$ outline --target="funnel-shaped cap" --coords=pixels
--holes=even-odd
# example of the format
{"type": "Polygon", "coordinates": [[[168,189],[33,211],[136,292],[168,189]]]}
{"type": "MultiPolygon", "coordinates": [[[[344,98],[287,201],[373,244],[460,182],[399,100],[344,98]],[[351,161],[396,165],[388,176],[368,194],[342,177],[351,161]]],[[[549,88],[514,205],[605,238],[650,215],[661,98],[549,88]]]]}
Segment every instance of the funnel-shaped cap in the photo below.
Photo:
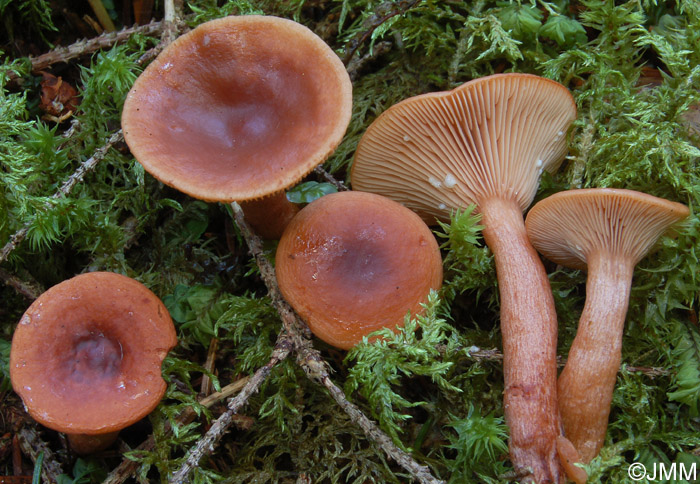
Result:
{"type": "Polygon", "coordinates": [[[205,23],[174,41],[152,62],[136,81],[125,102],[122,118],[125,139],[136,159],[154,176],[163,182],[198,199],[226,202],[255,199],[280,191],[294,184],[332,153],[342,139],[351,116],[352,86],[342,62],[322,40],[307,28],[291,20],[261,16],[224,17],[205,23]]]}
{"type": "Polygon", "coordinates": [[[418,314],[431,289],[438,290],[442,282],[442,261],[438,245],[430,230],[416,214],[392,200],[370,193],[347,191],[324,196],[302,209],[290,223],[280,241],[276,255],[276,272],[280,289],[284,297],[307,323],[314,334],[331,345],[348,350],[369,333],[384,328],[394,329],[402,324],[407,313],[418,314]]]}
{"type": "Polygon", "coordinates": [[[102,434],[117,431],[143,418],[158,405],[166,389],[166,385],[161,375],[161,364],[168,352],[177,342],[173,323],[163,303],[144,285],[126,276],[104,272],[94,272],[80,275],[56,285],[44,293],[30,306],[21,319],[13,336],[10,360],[10,373],[13,387],[22,399],[30,415],[40,423],[55,430],[72,434],[102,434]]]}

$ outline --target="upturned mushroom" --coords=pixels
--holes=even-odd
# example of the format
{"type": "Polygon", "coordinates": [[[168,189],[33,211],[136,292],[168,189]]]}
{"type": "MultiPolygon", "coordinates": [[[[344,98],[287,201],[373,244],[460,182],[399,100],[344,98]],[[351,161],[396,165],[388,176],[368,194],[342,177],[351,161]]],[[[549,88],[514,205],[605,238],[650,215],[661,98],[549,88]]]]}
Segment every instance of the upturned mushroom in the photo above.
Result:
{"type": "Polygon", "coordinates": [[[278,239],[284,227],[298,209],[286,199],[284,190],[300,180],[328,157],[341,141],[351,117],[352,85],[344,66],[333,50],[309,29],[291,20],[273,17],[252,15],[223,18],[204,23],[171,43],[141,74],[126,98],[122,115],[124,137],[132,153],[148,172],[164,183],[196,198],[208,201],[242,202],[246,216],[259,234],[278,239]]]}
{"type": "Polygon", "coordinates": [[[279,243],[276,255],[276,272],[281,293],[318,338],[338,348],[349,349],[373,331],[401,326],[407,313],[419,314],[431,289],[438,289],[442,282],[442,260],[437,242],[426,224],[413,212],[393,201],[375,194],[360,192],[341,192],[321,197],[302,209],[286,229],[279,243]]]}
{"type": "Polygon", "coordinates": [[[381,114],[371,125],[359,143],[351,173],[353,189],[379,193],[395,200],[414,210],[430,224],[436,219],[448,220],[451,210],[475,204],[482,217],[484,239],[494,254],[500,293],[505,385],[504,411],[510,430],[510,453],[515,469],[540,483],[561,481],[562,475],[554,443],[561,430],[556,398],[556,355],[557,321],[550,286],[541,261],[526,236],[522,212],[532,203],[542,170],[553,171],[558,167],[567,150],[565,134],[576,113],[575,102],[566,87],[551,80],[528,74],[500,74],[470,81],[448,92],[430,93],[404,100],[381,114]]]}
{"type": "Polygon", "coordinates": [[[529,212],[526,221],[528,234],[535,248],[547,258],[566,267],[588,271],[586,287],[586,298],[576,335],[569,352],[566,364],[559,378],[559,403],[565,434],[579,452],[585,464],[598,454],[604,442],[614,387],[621,360],[622,338],[634,268],[668,229],[688,216],[689,212],[687,206],[631,190],[615,189],[580,189],[557,193],[537,203],[529,212]]]}
{"type": "Polygon", "coordinates": [[[126,276],[104,272],[94,272],[80,275],[54,286],[42,294],[24,313],[13,336],[10,357],[10,375],[14,390],[22,399],[29,414],[42,425],[67,434],[71,446],[77,454],[86,454],[106,449],[116,438],[119,430],[135,423],[150,413],[159,403],[167,387],[161,375],[161,364],[166,355],[177,343],[174,326],[164,304],[144,285],[126,276]]]}

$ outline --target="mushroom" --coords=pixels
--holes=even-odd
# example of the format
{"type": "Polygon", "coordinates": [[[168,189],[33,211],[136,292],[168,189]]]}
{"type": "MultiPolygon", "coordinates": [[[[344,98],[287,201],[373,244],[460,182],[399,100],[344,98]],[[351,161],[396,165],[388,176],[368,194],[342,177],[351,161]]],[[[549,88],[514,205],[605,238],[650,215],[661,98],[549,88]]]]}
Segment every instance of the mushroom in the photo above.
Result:
{"type": "Polygon", "coordinates": [[[438,244],[426,224],[413,212],[393,201],[375,194],[359,192],[341,192],[323,196],[304,207],[288,226],[279,243],[276,255],[276,273],[281,293],[318,338],[338,348],[349,349],[370,333],[385,327],[392,329],[402,325],[407,312],[420,313],[431,289],[438,289],[442,282],[442,262],[438,244]]]}
{"type": "Polygon", "coordinates": [[[353,189],[379,193],[395,200],[414,210],[430,224],[436,219],[448,220],[451,210],[475,204],[482,217],[484,239],[494,254],[500,293],[505,385],[504,411],[510,430],[510,454],[516,471],[532,475],[537,482],[558,482],[561,478],[561,469],[556,453],[555,439],[561,432],[556,400],[556,353],[557,321],[549,282],[539,257],[527,239],[522,213],[532,203],[542,170],[555,171],[566,153],[565,133],[576,114],[575,103],[569,91],[559,83],[530,74],[498,74],[470,81],[448,92],[430,93],[404,100],[380,115],[370,126],[358,145],[351,174],[353,189]]]}
{"type": "Polygon", "coordinates": [[[177,343],[174,326],[164,304],[144,285],[128,277],[109,272],[93,272],[79,275],[50,288],[34,301],[21,318],[13,336],[10,357],[10,375],[14,390],[22,399],[29,414],[42,425],[67,434],[72,448],[79,454],[97,452],[111,445],[120,430],[140,420],[157,406],[167,387],[161,375],[161,364],[167,354],[177,343]]]}
{"type": "Polygon", "coordinates": [[[526,225],[530,239],[539,252],[552,261],[567,267],[588,271],[586,287],[586,297],[577,332],[558,383],[559,401],[565,436],[571,441],[579,452],[584,463],[590,462],[598,453],[604,442],[614,387],[620,364],[623,328],[627,310],[634,267],[641,260],[668,229],[688,216],[689,211],[686,206],[632,190],[614,189],[579,189],[557,193],[537,203],[528,213],[526,225]]]}
{"type": "Polygon", "coordinates": [[[293,21],[274,17],[250,15],[217,19],[204,23],[171,43],[141,74],[126,98],[122,115],[124,137],[132,153],[148,172],[164,183],[192,196],[207,201],[254,201],[271,207],[254,210],[261,216],[253,220],[253,208],[245,212],[252,225],[269,237],[279,237],[284,226],[298,209],[284,197],[284,190],[299,181],[332,153],[342,139],[351,116],[352,86],[344,66],[333,50],[309,29],[293,21]]]}

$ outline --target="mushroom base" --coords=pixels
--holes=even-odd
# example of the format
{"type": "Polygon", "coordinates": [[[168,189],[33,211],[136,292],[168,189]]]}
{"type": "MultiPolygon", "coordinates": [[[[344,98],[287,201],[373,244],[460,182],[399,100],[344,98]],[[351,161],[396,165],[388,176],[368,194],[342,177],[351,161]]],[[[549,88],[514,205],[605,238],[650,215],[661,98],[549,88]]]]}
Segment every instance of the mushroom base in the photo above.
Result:
{"type": "Polygon", "coordinates": [[[114,443],[117,438],[119,431],[94,435],[82,434],[67,434],[68,441],[72,450],[79,455],[86,455],[98,452],[104,450],[114,443]]]}

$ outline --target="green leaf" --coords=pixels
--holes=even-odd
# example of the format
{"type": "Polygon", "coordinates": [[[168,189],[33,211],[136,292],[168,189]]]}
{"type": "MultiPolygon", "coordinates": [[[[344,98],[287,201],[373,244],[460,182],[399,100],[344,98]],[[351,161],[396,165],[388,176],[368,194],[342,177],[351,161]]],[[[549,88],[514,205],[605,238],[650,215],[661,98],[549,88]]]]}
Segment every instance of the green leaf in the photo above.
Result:
{"type": "Polygon", "coordinates": [[[503,28],[508,31],[516,38],[520,40],[530,37],[534,37],[542,24],[543,13],[537,8],[533,6],[523,6],[516,2],[511,4],[499,4],[502,5],[507,5],[502,8],[496,13],[496,17],[500,20],[503,28]]]}
{"type": "Polygon", "coordinates": [[[288,200],[293,203],[302,204],[307,204],[325,195],[337,192],[337,188],[333,185],[329,183],[321,183],[314,181],[309,181],[300,184],[288,191],[286,195],[288,200]]]}
{"type": "Polygon", "coordinates": [[[543,24],[538,33],[542,36],[554,40],[561,47],[570,48],[577,45],[585,44],[587,40],[586,32],[583,26],[577,20],[561,15],[550,15],[544,25],[543,24]]]}

